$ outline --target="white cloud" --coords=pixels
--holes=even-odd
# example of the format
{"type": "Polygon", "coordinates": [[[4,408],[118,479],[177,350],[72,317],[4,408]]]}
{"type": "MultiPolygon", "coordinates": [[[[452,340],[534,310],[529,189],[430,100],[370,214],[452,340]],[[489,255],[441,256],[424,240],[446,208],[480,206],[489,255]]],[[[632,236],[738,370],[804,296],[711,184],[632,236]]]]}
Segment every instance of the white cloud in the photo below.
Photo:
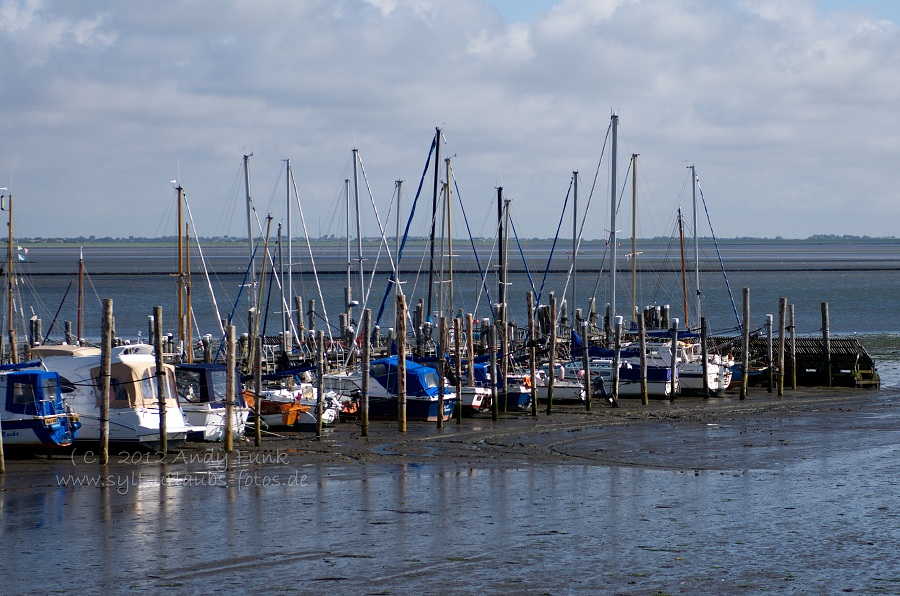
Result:
{"type": "MultiPolygon", "coordinates": [[[[685,161],[695,161],[723,222],[714,222],[718,234],[803,236],[819,233],[896,234],[892,222],[900,213],[900,183],[892,155],[900,144],[900,122],[894,115],[900,92],[900,33],[894,23],[853,12],[827,13],[811,2],[704,3],[687,0],[564,0],[525,23],[507,24],[486,0],[345,0],[248,4],[237,2],[5,2],[0,5],[0,46],[11,59],[0,64],[0,172],[12,171],[18,195],[29,196],[16,229],[28,236],[52,229],[63,235],[153,234],[159,201],[166,201],[177,161],[202,234],[221,219],[221,203],[243,149],[255,151],[253,170],[257,188],[275,187],[282,158],[291,157],[312,219],[325,214],[343,180],[350,148],[359,147],[372,185],[386,202],[397,177],[417,185],[434,126],[443,127],[465,199],[484,210],[500,177],[522,220],[516,224],[522,236],[552,236],[574,161],[593,176],[612,109],[620,111],[622,151],[641,153],[641,169],[660,212],[669,214],[681,188],[685,161]],[[122,211],[98,218],[97,193],[105,193],[122,211]],[[46,176],[48,161],[60,174],[46,176]],[[862,216],[847,222],[850,208],[862,216]]],[[[591,236],[602,234],[605,208],[597,206],[591,236]]],[[[665,233],[666,221],[647,234],[665,233]]]]}

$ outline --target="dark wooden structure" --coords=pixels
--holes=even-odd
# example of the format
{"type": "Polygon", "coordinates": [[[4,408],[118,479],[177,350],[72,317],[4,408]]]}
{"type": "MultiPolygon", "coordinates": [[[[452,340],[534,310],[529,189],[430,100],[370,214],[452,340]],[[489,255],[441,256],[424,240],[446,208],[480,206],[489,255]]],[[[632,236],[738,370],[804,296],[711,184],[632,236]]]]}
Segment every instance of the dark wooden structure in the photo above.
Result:
{"type": "MultiPolygon", "coordinates": [[[[880,380],[874,361],[857,338],[830,338],[831,384],[828,379],[828,369],[824,342],[822,338],[803,337],[795,339],[796,375],[798,386],[837,386],[861,388],[879,388],[880,380]]],[[[766,337],[755,337],[750,339],[750,370],[767,369],[769,363],[766,361],[768,341],[766,337]]],[[[719,353],[730,353],[738,363],[741,355],[741,337],[715,337],[711,339],[719,353]]],[[[790,353],[791,343],[789,338],[785,342],[785,378],[790,379],[792,374],[790,353]]],[[[765,385],[769,377],[765,375],[750,375],[750,384],[765,385]]],[[[779,343],[776,339],[773,343],[773,361],[777,367],[779,343]]]]}

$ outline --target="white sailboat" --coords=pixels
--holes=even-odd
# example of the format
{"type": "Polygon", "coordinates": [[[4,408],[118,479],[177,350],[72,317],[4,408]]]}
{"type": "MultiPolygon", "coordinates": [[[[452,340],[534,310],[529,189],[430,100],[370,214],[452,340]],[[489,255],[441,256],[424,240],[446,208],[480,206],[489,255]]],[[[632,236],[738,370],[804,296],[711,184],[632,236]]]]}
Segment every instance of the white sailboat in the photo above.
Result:
{"type": "MultiPolygon", "coordinates": [[[[111,351],[109,410],[109,442],[153,448],[159,447],[160,412],[157,389],[156,359],[151,345],[139,344],[114,347],[111,351]]],[[[33,347],[32,354],[41,359],[48,370],[58,372],[60,379],[60,385],[66,404],[78,415],[82,426],[75,441],[96,442],[100,440],[100,423],[101,399],[99,381],[101,362],[101,350],[97,348],[62,345],[57,346],[48,345],[33,347]]],[[[176,398],[173,368],[165,364],[165,384],[163,388],[166,406],[166,425],[168,446],[173,447],[186,440],[188,433],[196,429],[188,424],[176,398]]]]}

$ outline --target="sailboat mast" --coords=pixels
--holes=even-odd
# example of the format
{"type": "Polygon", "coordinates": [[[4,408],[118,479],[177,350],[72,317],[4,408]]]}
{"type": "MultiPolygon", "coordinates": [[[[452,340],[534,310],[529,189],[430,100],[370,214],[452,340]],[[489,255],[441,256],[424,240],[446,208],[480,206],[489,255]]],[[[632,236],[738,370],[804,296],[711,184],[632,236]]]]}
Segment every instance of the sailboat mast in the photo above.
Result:
{"type": "Polygon", "coordinates": [[[292,246],[291,241],[292,235],[291,210],[291,196],[290,196],[292,176],[291,162],[288,158],[286,161],[286,217],[287,235],[286,239],[287,257],[287,299],[283,300],[285,313],[283,317],[284,321],[284,329],[287,330],[291,328],[292,314],[292,306],[294,298],[292,283],[292,246]]]}
{"type": "Polygon", "coordinates": [[[350,239],[350,219],[351,215],[350,206],[350,183],[349,179],[345,179],[345,192],[346,214],[346,285],[345,289],[346,299],[346,307],[349,319],[351,308],[350,304],[352,296],[351,275],[352,267],[350,239]]]}
{"type": "Polygon", "coordinates": [[[446,180],[445,184],[446,192],[445,196],[447,229],[448,249],[448,272],[449,276],[448,285],[449,311],[449,318],[451,322],[454,315],[453,290],[453,252],[452,229],[452,216],[451,193],[450,181],[451,179],[451,161],[448,157],[445,161],[446,169],[446,180]]]}
{"type": "Polygon", "coordinates": [[[435,237],[438,201],[440,151],[440,143],[441,129],[436,126],[435,141],[434,175],[433,190],[433,205],[430,238],[430,260],[426,310],[426,318],[430,319],[432,315],[432,309],[433,278],[435,266],[435,260],[434,256],[435,248],[435,237]]]}
{"type": "Polygon", "coordinates": [[[185,338],[184,291],[184,264],[183,259],[184,251],[183,232],[184,227],[183,218],[183,189],[180,184],[176,189],[177,193],[177,243],[178,257],[177,261],[178,265],[177,282],[177,313],[178,337],[179,341],[184,342],[185,338]]]}
{"type": "Polygon", "coordinates": [[[185,312],[185,339],[184,348],[186,353],[187,363],[193,363],[192,317],[191,286],[190,247],[190,224],[185,222],[185,255],[186,259],[185,280],[185,303],[186,307],[185,312]]]}
{"type": "Polygon", "coordinates": [[[498,225],[498,252],[500,259],[498,296],[499,304],[506,304],[506,267],[504,251],[505,242],[504,239],[504,215],[503,186],[497,188],[497,203],[498,225]]]}
{"type": "MultiPolygon", "coordinates": [[[[365,301],[363,261],[362,246],[361,220],[359,194],[358,177],[359,161],[357,149],[353,149],[354,169],[353,168],[355,201],[356,221],[357,251],[360,291],[358,300],[365,301]]],[[[348,317],[348,324],[352,324],[352,319],[348,317]]]]}
{"type": "Polygon", "coordinates": [[[678,212],[678,220],[680,243],[681,266],[683,297],[683,303],[685,324],[685,328],[689,329],[689,309],[686,279],[686,267],[684,243],[683,216],[679,207],[678,212]]]}
{"type": "MultiPolygon", "coordinates": [[[[400,232],[401,226],[401,208],[402,186],[403,180],[396,180],[397,194],[396,225],[394,268],[394,321],[396,326],[398,310],[398,298],[400,294],[399,268],[399,264],[401,240],[400,232]]],[[[405,343],[405,337],[401,338],[397,336],[398,346],[401,341],[405,343]]]]}
{"type": "Polygon", "coordinates": [[[577,265],[576,260],[577,256],[578,238],[577,228],[578,218],[578,211],[577,207],[578,201],[578,170],[573,171],[573,214],[572,255],[572,283],[571,306],[573,314],[576,308],[576,287],[577,265]]]}
{"type": "Polygon", "coordinates": [[[256,298],[256,278],[253,240],[252,211],[252,203],[250,185],[249,162],[249,158],[252,154],[243,155],[245,184],[247,211],[247,223],[250,265],[249,269],[250,273],[249,287],[249,291],[248,295],[251,306],[255,306],[257,301],[256,298]]]}
{"type": "Polygon", "coordinates": [[[612,141],[611,164],[611,215],[610,220],[611,224],[610,237],[611,250],[610,287],[610,310],[609,319],[610,331],[613,324],[617,313],[616,306],[616,278],[617,256],[616,206],[616,193],[617,183],[616,179],[617,161],[617,133],[618,117],[615,113],[611,115],[612,141]]]}
{"type": "Polygon", "coordinates": [[[636,176],[637,160],[638,154],[634,153],[632,156],[632,247],[631,251],[632,267],[632,321],[637,322],[638,313],[636,295],[636,284],[637,272],[636,261],[637,257],[636,242],[636,206],[637,202],[636,185],[636,176]]]}
{"type": "Polygon", "coordinates": [[[701,297],[700,282],[699,259],[699,245],[698,234],[697,211],[696,184],[697,177],[694,164],[690,166],[692,181],[693,224],[694,255],[695,263],[696,297],[696,305],[697,321],[700,321],[702,315],[701,310],[701,297]]]}
{"type": "Polygon", "coordinates": [[[83,247],[81,247],[80,250],[79,262],[78,279],[77,314],[76,333],[77,345],[81,345],[82,337],[83,302],[83,278],[84,270],[83,247]]]}
{"type": "Polygon", "coordinates": [[[12,340],[15,334],[13,320],[14,315],[13,286],[14,282],[13,259],[13,197],[11,191],[8,196],[8,251],[7,274],[7,322],[8,326],[7,328],[10,345],[10,352],[9,363],[16,363],[18,359],[14,349],[14,343],[12,340]]]}

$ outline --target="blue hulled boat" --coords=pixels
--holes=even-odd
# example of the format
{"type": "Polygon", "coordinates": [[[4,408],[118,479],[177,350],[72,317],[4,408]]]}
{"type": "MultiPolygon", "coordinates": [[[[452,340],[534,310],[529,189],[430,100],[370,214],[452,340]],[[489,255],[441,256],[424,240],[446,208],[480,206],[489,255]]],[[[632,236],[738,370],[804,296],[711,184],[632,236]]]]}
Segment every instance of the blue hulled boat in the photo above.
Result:
{"type": "MultiPolygon", "coordinates": [[[[443,410],[441,414],[446,421],[452,416],[455,408],[457,396],[440,382],[436,369],[406,359],[406,420],[437,421],[439,415],[441,391],[443,391],[443,410]]],[[[398,415],[397,387],[398,383],[398,360],[396,356],[373,360],[370,364],[370,380],[376,381],[369,386],[369,417],[373,419],[387,419],[396,420],[398,415]]]]}
{"type": "Polygon", "coordinates": [[[21,365],[0,370],[0,393],[3,397],[2,408],[2,438],[4,445],[12,447],[67,446],[73,442],[81,425],[77,416],[68,409],[62,399],[58,374],[34,367],[38,362],[26,364],[32,368],[21,368],[21,365]]]}

